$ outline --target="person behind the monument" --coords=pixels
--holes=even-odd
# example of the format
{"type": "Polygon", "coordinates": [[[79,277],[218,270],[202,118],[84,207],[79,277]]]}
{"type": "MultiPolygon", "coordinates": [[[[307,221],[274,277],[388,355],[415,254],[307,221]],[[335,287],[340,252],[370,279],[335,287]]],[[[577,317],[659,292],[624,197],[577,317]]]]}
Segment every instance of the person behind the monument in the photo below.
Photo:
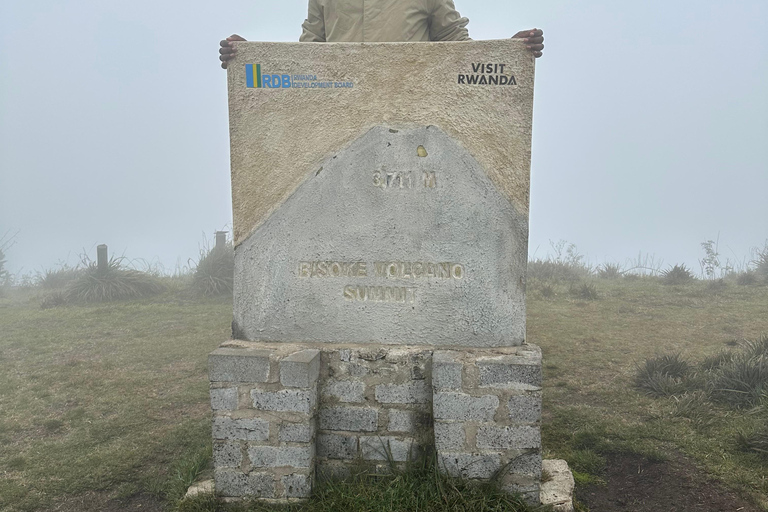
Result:
{"type": "MultiPolygon", "coordinates": [[[[452,0],[369,0],[369,7],[363,8],[363,0],[309,0],[308,16],[303,26],[300,42],[415,42],[438,41],[469,41],[467,26],[469,20],[458,13],[452,0]]],[[[524,39],[528,49],[537,57],[541,57],[544,47],[543,31],[538,28],[519,32],[512,37],[524,39]]],[[[228,61],[233,58],[236,50],[233,42],[246,40],[238,35],[233,35],[221,41],[219,50],[221,66],[226,69],[228,61]]]]}

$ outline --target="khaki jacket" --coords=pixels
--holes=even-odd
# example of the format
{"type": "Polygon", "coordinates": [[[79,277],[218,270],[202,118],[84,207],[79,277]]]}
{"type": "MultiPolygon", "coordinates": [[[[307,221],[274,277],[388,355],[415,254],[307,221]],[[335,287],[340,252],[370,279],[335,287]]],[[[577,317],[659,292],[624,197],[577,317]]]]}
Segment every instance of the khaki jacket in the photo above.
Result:
{"type": "Polygon", "coordinates": [[[469,20],[460,16],[455,7],[453,0],[309,0],[308,16],[303,26],[302,42],[409,42],[432,41],[461,41],[469,39],[467,25],[469,20]]]}

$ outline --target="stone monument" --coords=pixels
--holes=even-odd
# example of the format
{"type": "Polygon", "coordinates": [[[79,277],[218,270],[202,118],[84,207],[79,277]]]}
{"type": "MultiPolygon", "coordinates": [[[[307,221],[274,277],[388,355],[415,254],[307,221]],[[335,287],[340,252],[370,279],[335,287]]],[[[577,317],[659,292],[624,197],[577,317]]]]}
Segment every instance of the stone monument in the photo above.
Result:
{"type": "Polygon", "coordinates": [[[381,472],[434,449],[442,472],[476,481],[497,477],[504,488],[538,502],[541,476],[541,352],[525,342],[525,302],[534,63],[522,40],[446,43],[349,43],[315,44],[242,43],[228,73],[235,253],[234,336],[209,357],[216,489],[222,497],[308,498],[318,477],[343,476],[362,466],[381,472]]]}

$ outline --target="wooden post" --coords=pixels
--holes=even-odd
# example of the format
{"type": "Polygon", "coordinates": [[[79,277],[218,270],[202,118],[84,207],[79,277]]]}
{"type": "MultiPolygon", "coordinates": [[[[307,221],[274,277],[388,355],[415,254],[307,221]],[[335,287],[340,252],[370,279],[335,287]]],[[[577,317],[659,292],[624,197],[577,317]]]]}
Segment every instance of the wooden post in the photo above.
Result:
{"type": "Polygon", "coordinates": [[[215,250],[218,251],[224,250],[226,243],[226,235],[229,233],[226,231],[215,231],[215,250]]]}
{"type": "Polygon", "coordinates": [[[106,272],[108,268],[108,245],[102,244],[97,246],[97,267],[100,272],[106,272]]]}

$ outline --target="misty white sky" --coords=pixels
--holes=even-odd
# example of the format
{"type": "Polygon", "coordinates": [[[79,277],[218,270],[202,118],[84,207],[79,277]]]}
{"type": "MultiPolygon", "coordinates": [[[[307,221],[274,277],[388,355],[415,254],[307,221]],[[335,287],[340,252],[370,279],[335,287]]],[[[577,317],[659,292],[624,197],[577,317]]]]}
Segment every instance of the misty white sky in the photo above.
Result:
{"type": "MultiPolygon", "coordinates": [[[[686,262],[698,272],[702,241],[719,237],[721,254],[742,261],[752,248],[768,241],[768,1],[762,0],[648,0],[629,2],[606,0],[516,2],[507,0],[455,0],[461,14],[470,17],[470,36],[477,40],[509,37],[522,28],[544,28],[546,53],[537,65],[532,174],[531,253],[541,258],[550,251],[549,240],[569,240],[594,263],[625,262],[642,251],[670,264],[686,262]]],[[[196,257],[205,234],[231,226],[231,212],[225,72],[217,66],[218,40],[234,32],[251,40],[296,41],[306,12],[306,0],[205,2],[198,0],[0,0],[0,234],[19,232],[7,256],[11,271],[34,272],[64,261],[75,264],[84,248],[95,259],[95,244],[107,243],[113,253],[162,263],[168,271],[196,257]]]]}

